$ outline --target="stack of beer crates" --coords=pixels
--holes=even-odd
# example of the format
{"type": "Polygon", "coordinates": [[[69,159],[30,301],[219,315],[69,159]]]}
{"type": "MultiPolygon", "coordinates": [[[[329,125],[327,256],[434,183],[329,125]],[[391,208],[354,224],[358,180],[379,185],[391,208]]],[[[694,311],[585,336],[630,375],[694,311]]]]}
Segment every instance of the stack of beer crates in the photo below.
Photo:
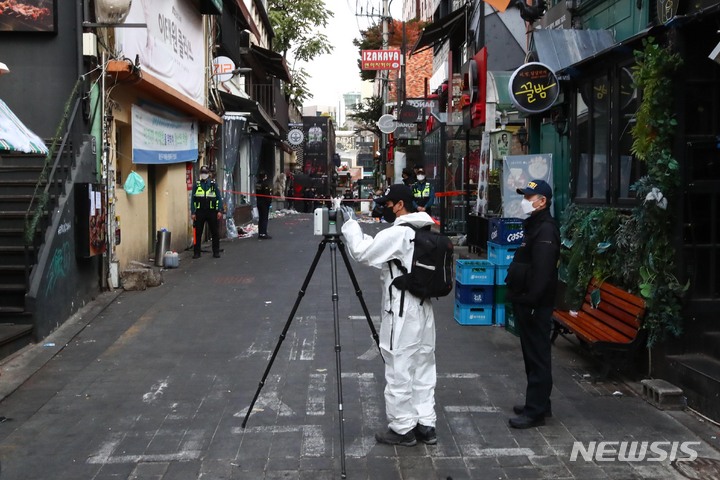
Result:
{"type": "Polygon", "coordinates": [[[456,264],[456,274],[454,318],[460,325],[493,325],[493,319],[495,265],[485,259],[457,259],[456,264]]]}
{"type": "Polygon", "coordinates": [[[495,266],[494,289],[494,324],[502,325],[511,333],[518,336],[518,332],[511,303],[506,303],[506,294],[507,288],[505,280],[509,266],[513,259],[515,253],[523,239],[522,220],[517,218],[490,218],[488,233],[488,261],[495,266]]]}

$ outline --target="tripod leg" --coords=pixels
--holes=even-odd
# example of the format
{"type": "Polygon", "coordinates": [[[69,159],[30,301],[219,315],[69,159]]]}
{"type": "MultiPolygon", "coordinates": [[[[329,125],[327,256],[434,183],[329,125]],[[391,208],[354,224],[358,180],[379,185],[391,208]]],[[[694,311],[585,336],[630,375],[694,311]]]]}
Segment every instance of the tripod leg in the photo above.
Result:
{"type": "Polygon", "coordinates": [[[363,294],[353,270],[345,249],[345,245],[339,238],[337,242],[339,249],[357,296],[359,300],[368,324],[371,332],[372,337],[379,349],[379,336],[372,321],[369,311],[364,299],[363,294]]]}
{"type": "Polygon", "coordinates": [[[323,239],[319,246],[310,268],[301,287],[294,305],[290,314],[286,322],[266,368],[260,381],[256,392],[249,406],[245,417],[242,423],[242,428],[245,428],[246,425],[253,408],[259,396],[261,390],[268,376],[275,359],[288,331],[296,312],[303,297],[322,254],[328,242],[328,239],[323,239]]]}
{"type": "Polygon", "coordinates": [[[338,403],[339,426],[340,434],[341,478],[346,478],[345,458],[344,429],[343,401],[341,369],[341,354],[340,331],[338,302],[339,304],[337,279],[336,242],[330,242],[331,262],[331,273],[332,295],[334,326],[335,342],[336,370],[336,376],[338,403]]]}

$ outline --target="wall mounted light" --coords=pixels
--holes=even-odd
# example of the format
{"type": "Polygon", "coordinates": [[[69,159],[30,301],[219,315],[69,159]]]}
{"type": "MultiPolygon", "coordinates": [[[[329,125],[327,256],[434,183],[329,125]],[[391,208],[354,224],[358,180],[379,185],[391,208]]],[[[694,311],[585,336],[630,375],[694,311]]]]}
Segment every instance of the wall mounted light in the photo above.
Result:
{"type": "Polygon", "coordinates": [[[518,141],[521,145],[523,147],[527,146],[528,142],[528,132],[525,126],[521,126],[516,133],[518,140],[518,141]]]}
{"type": "Polygon", "coordinates": [[[10,71],[6,64],[0,62],[0,75],[3,75],[10,72],[10,71]]]}
{"type": "Polygon", "coordinates": [[[567,117],[564,114],[560,113],[554,117],[552,122],[555,129],[557,133],[560,137],[567,135],[568,121],[567,117]]]}

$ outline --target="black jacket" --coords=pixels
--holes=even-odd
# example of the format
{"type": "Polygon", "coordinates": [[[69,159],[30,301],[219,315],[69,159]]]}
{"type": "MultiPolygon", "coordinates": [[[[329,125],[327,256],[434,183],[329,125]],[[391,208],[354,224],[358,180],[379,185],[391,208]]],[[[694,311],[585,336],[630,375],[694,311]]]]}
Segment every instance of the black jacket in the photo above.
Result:
{"type": "Polygon", "coordinates": [[[546,208],[533,214],[523,222],[524,236],[523,242],[514,255],[513,261],[509,267],[506,282],[508,289],[506,297],[508,301],[533,307],[553,307],[556,293],[560,247],[560,236],[557,224],[546,208]]]}

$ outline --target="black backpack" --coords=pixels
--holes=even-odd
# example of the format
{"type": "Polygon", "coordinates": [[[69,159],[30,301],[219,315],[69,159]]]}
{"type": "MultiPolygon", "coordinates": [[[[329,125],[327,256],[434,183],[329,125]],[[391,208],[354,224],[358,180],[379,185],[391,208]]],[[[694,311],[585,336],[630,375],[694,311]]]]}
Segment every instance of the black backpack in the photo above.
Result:
{"type": "MultiPolygon", "coordinates": [[[[423,300],[427,298],[447,296],[452,290],[454,279],[454,248],[450,239],[446,235],[429,230],[430,226],[419,228],[406,224],[400,224],[415,230],[414,246],[411,269],[409,273],[396,258],[393,262],[403,274],[393,279],[391,284],[402,291],[401,306],[404,301],[404,292],[407,291],[423,300]]],[[[402,317],[402,305],[400,315],[402,317]]]]}

